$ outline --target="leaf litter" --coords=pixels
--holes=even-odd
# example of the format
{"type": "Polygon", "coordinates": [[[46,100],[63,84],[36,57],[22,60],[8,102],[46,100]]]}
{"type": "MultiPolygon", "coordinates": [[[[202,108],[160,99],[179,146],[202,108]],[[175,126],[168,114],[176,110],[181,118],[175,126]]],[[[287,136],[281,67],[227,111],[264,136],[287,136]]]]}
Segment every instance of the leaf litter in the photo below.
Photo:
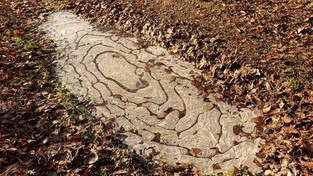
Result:
{"type": "Polygon", "coordinates": [[[158,0],[152,1],[136,0],[124,1],[120,0],[100,1],[80,1],[68,0],[65,7],[87,18],[96,24],[113,26],[142,38],[146,41],[157,44],[164,47],[184,60],[191,62],[198,68],[202,69],[203,73],[195,78],[194,84],[204,92],[204,99],[210,92],[218,92],[223,96],[219,99],[226,100],[241,107],[250,106],[258,106],[264,113],[256,120],[259,135],[267,141],[261,148],[259,155],[262,160],[265,175],[281,175],[294,174],[313,175],[312,160],[312,138],[311,134],[313,105],[313,65],[312,54],[313,29],[312,2],[303,0],[265,1],[246,1],[238,0],[234,1],[198,0],[158,0]]]}
{"type": "Polygon", "coordinates": [[[186,174],[191,172],[189,165],[178,171],[174,169],[169,171],[163,163],[157,164],[150,159],[141,157],[128,149],[117,137],[119,133],[113,129],[113,123],[102,124],[99,117],[93,117],[91,105],[87,102],[79,101],[60,86],[54,73],[54,42],[44,39],[42,32],[37,27],[43,22],[39,14],[47,14],[56,7],[53,2],[32,0],[19,1],[13,0],[1,0],[0,5],[0,120],[0,175],[164,175],[176,173],[186,174]]]}
{"type": "MultiPolygon", "coordinates": [[[[1,117],[0,126],[0,173],[7,175],[73,174],[86,175],[102,175],[106,174],[117,175],[127,174],[132,175],[166,175],[183,168],[182,174],[191,174],[188,170],[189,166],[182,163],[172,167],[161,166],[132,153],[115,137],[116,133],[96,120],[90,121],[88,108],[82,114],[77,108],[88,107],[90,104],[77,101],[72,96],[67,107],[62,102],[65,95],[58,96],[56,79],[53,74],[53,43],[42,40],[42,35],[36,28],[40,22],[38,18],[39,14],[46,13],[59,7],[71,10],[90,19],[95,24],[115,26],[144,39],[142,45],[146,42],[156,43],[168,49],[174,54],[203,70],[203,74],[195,77],[194,84],[203,90],[205,96],[213,91],[221,93],[219,98],[241,106],[255,105],[263,110],[263,115],[256,121],[260,136],[266,140],[259,153],[264,170],[263,175],[284,175],[291,174],[312,175],[312,150],[313,85],[312,38],[313,27],[312,2],[303,0],[267,1],[210,1],[202,0],[182,1],[172,0],[150,1],[138,0],[78,1],[70,0],[54,2],[50,1],[11,1],[3,0],[1,4],[0,27],[1,36],[0,41],[0,113],[1,117]]],[[[235,167],[236,172],[243,175],[250,174],[235,167]]],[[[199,174],[195,171],[192,175],[199,174]]]]}

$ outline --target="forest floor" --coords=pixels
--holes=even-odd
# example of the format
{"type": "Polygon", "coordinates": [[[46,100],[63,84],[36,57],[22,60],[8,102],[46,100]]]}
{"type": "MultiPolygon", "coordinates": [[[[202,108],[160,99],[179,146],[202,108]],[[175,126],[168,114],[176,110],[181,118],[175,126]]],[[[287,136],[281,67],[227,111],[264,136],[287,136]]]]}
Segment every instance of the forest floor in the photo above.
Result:
{"type": "MultiPolygon", "coordinates": [[[[183,163],[171,166],[142,158],[131,152],[118,139],[118,132],[114,131],[110,124],[103,124],[90,114],[90,103],[78,101],[59,85],[54,73],[54,43],[43,38],[43,33],[37,28],[43,22],[42,14],[61,9],[67,9],[83,16],[99,26],[110,25],[142,38],[144,42],[154,43],[166,48],[174,54],[204,71],[194,82],[205,93],[217,92],[221,94],[220,98],[240,107],[254,105],[262,109],[263,115],[257,119],[258,134],[265,140],[258,155],[261,159],[265,174],[269,175],[289,173],[307,175],[313,175],[313,162],[312,158],[313,146],[312,124],[313,114],[313,61],[312,57],[313,45],[313,3],[307,0],[265,1],[255,1],[159,0],[150,1],[138,0],[109,0],[105,1],[95,0],[80,1],[68,0],[54,2],[35,0],[16,1],[2,0],[0,4],[0,126],[0,175],[49,175],[53,174],[108,175],[169,175],[175,173],[195,175],[200,173],[191,171],[191,166],[183,163]]],[[[243,175],[249,175],[248,171],[243,169],[233,171],[243,175]]]]}

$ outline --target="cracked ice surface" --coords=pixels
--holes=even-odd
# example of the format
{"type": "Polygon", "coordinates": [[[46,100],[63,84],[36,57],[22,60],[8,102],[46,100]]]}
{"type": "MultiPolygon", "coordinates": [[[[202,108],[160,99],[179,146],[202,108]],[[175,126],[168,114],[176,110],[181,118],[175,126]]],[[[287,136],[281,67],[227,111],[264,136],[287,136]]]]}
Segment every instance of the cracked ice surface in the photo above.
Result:
{"type": "Polygon", "coordinates": [[[65,12],[58,12],[50,15],[41,28],[47,32],[47,36],[55,41],[62,56],[58,60],[59,70],[57,70],[63,85],[76,95],[80,97],[89,97],[96,106],[97,114],[102,115],[108,119],[115,119],[119,126],[125,128],[125,143],[139,154],[151,156],[155,159],[160,159],[170,163],[181,162],[193,163],[194,165],[207,173],[215,172],[213,167],[219,171],[233,170],[233,166],[247,166],[256,171],[260,170],[253,161],[261,140],[255,136],[255,125],[251,119],[260,115],[258,110],[245,108],[239,109],[224,102],[215,100],[212,94],[208,102],[200,96],[201,92],[191,84],[193,74],[197,72],[191,64],[178,60],[164,49],[156,46],[149,46],[143,49],[139,46],[136,38],[118,35],[115,30],[109,30],[102,32],[95,29],[87,22],[73,14],[65,12]]]}

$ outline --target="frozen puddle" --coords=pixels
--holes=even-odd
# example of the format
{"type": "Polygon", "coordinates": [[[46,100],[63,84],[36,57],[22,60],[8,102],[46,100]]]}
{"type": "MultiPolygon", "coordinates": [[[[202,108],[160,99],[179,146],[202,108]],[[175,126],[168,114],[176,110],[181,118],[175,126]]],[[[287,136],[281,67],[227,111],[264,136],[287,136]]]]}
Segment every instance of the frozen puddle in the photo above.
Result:
{"type": "Polygon", "coordinates": [[[62,57],[58,59],[59,68],[58,73],[62,82],[71,92],[80,97],[89,97],[96,106],[97,113],[108,119],[113,117],[119,125],[125,129],[125,143],[140,154],[147,155],[170,163],[183,162],[192,163],[196,167],[208,173],[233,170],[233,166],[245,165],[256,171],[260,170],[253,161],[261,139],[255,137],[255,125],[251,119],[259,115],[259,110],[238,109],[221,101],[217,102],[212,96],[209,102],[205,101],[199,96],[201,92],[191,84],[192,75],[198,71],[190,64],[179,60],[160,47],[150,46],[144,49],[139,47],[136,37],[122,37],[113,30],[102,32],[95,29],[87,22],[73,14],[65,12],[58,12],[50,15],[41,28],[47,32],[47,36],[56,42],[62,57]]]}

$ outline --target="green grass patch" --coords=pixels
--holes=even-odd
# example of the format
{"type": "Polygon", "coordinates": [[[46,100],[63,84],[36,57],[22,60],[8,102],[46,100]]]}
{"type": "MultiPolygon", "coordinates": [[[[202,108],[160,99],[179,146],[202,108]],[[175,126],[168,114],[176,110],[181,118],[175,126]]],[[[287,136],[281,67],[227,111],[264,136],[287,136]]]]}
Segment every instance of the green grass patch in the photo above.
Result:
{"type": "Polygon", "coordinates": [[[26,50],[31,50],[36,47],[36,44],[34,42],[28,41],[30,42],[26,42],[23,46],[23,49],[26,50]]]}
{"type": "Polygon", "coordinates": [[[198,0],[198,2],[200,6],[200,7],[208,9],[213,12],[221,12],[221,4],[214,1],[203,2],[203,1],[198,0]]]}
{"type": "Polygon", "coordinates": [[[11,40],[17,43],[19,43],[23,41],[24,40],[20,37],[12,37],[11,40]]]}
{"type": "Polygon", "coordinates": [[[63,86],[59,85],[56,86],[56,87],[58,99],[59,99],[60,105],[64,107],[68,112],[68,119],[63,120],[62,124],[66,124],[66,120],[79,122],[80,121],[86,121],[90,119],[91,117],[90,113],[89,112],[86,107],[82,105],[78,105],[78,101],[76,97],[68,92],[63,86]]]}

